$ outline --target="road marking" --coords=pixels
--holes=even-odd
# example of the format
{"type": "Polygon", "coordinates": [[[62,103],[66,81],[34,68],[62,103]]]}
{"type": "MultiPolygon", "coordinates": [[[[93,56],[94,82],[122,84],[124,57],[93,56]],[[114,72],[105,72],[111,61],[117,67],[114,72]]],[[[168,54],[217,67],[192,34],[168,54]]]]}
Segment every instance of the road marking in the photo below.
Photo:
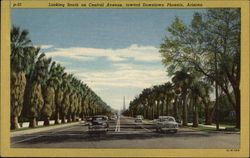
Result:
{"type": "Polygon", "coordinates": [[[152,130],[150,130],[144,127],[139,124],[137,124],[138,126],[150,132],[155,132],[152,130]]]}
{"type": "Polygon", "coordinates": [[[143,121],[140,125],[140,123],[133,123],[136,125],[142,128],[142,129],[146,129],[145,130],[150,132],[154,132],[154,131],[146,128],[141,125],[141,124],[145,124],[143,121]]]}
{"type": "Polygon", "coordinates": [[[115,132],[120,132],[120,116],[118,116],[117,122],[115,130],[115,132]]]}

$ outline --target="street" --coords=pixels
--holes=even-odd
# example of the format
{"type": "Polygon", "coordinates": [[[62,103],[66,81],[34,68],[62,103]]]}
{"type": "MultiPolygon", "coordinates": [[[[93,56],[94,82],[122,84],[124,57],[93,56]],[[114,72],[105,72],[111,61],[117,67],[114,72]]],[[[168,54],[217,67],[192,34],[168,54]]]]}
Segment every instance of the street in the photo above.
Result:
{"type": "Polygon", "coordinates": [[[224,148],[240,148],[240,134],[234,133],[213,132],[203,131],[194,130],[189,128],[179,128],[178,133],[167,133],[167,134],[156,132],[153,127],[152,123],[148,123],[144,121],[143,123],[135,123],[133,118],[121,116],[118,120],[110,124],[109,130],[107,134],[98,134],[90,135],[88,132],[88,126],[83,123],[75,124],[70,126],[38,132],[30,134],[25,134],[11,137],[11,147],[26,148],[171,148],[206,148],[210,149],[217,148],[215,149],[224,148]]]}

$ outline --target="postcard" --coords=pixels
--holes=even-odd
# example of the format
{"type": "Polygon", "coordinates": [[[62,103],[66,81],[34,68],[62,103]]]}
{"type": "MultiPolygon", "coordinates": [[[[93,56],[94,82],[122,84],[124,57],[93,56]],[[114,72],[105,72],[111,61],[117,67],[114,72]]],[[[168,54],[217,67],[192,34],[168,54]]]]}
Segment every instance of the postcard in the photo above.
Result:
{"type": "Polygon", "coordinates": [[[1,142],[1,156],[6,157],[162,157],[249,157],[249,23],[249,1],[245,0],[192,1],[144,0],[12,0],[2,0],[1,5],[1,114],[0,130],[1,142]]]}

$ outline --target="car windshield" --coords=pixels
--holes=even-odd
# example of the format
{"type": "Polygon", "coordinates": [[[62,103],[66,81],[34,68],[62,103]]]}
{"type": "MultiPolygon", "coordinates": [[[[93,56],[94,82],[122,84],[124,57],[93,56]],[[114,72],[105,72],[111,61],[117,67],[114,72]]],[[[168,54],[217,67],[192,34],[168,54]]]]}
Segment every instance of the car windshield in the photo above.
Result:
{"type": "Polygon", "coordinates": [[[160,118],[159,120],[160,122],[167,121],[175,121],[174,118],[168,117],[164,117],[166,118],[160,118]]]}

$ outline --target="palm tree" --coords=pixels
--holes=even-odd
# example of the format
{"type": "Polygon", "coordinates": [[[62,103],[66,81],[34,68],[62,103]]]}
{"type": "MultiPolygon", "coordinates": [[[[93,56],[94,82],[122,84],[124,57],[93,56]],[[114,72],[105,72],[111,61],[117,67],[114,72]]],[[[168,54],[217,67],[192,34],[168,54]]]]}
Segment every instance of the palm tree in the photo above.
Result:
{"type": "Polygon", "coordinates": [[[82,121],[86,115],[87,117],[87,108],[86,110],[87,106],[86,103],[86,99],[90,92],[90,90],[87,86],[86,84],[82,84],[81,88],[82,90],[82,98],[81,103],[82,111],[81,115],[82,121]]]}
{"type": "Polygon", "coordinates": [[[63,80],[62,80],[64,72],[64,69],[66,69],[59,64],[57,64],[57,66],[55,68],[55,72],[53,73],[55,73],[54,77],[55,75],[55,80],[56,82],[54,83],[55,95],[55,107],[56,105],[55,110],[55,124],[59,124],[60,115],[60,111],[62,103],[63,97],[63,89],[62,84],[63,80]]]}
{"type": "Polygon", "coordinates": [[[192,81],[192,79],[191,75],[188,74],[187,70],[183,69],[180,71],[176,71],[173,78],[172,79],[172,80],[176,86],[177,87],[179,88],[181,95],[182,101],[183,113],[182,111],[183,117],[183,125],[186,126],[187,126],[188,120],[188,108],[186,102],[186,97],[188,93],[188,88],[192,81]]]}
{"type": "Polygon", "coordinates": [[[37,49],[32,46],[31,45],[31,41],[28,36],[29,33],[28,30],[23,30],[21,31],[19,27],[13,26],[12,25],[11,34],[11,57],[10,55],[11,63],[11,115],[11,129],[17,129],[18,127],[18,117],[19,117],[21,113],[23,108],[24,96],[26,84],[26,74],[29,70],[29,65],[32,61],[32,54],[35,54],[36,50],[37,49]]]}
{"type": "Polygon", "coordinates": [[[70,83],[73,75],[71,74],[68,75],[67,73],[64,73],[62,77],[63,81],[62,83],[63,97],[61,108],[61,112],[62,122],[63,123],[67,122],[64,120],[66,120],[66,116],[70,106],[70,98],[71,88],[72,90],[70,83]]]}
{"type": "Polygon", "coordinates": [[[168,117],[169,113],[169,106],[174,97],[173,87],[171,82],[168,82],[164,84],[165,98],[166,109],[166,113],[165,113],[168,117]]]}
{"type": "Polygon", "coordinates": [[[198,127],[199,121],[199,104],[201,104],[201,98],[200,96],[202,95],[201,88],[201,84],[203,84],[199,81],[196,81],[195,83],[194,81],[190,87],[191,92],[190,94],[190,98],[192,98],[193,102],[192,100],[193,104],[193,127],[198,127]]]}
{"type": "Polygon", "coordinates": [[[156,103],[157,113],[157,117],[159,117],[160,113],[160,106],[159,108],[160,104],[160,87],[158,85],[154,85],[156,86],[153,86],[152,91],[153,89],[152,93],[154,97],[156,103]]]}
{"type": "Polygon", "coordinates": [[[44,105],[44,100],[42,92],[42,87],[44,87],[45,86],[48,79],[48,71],[49,65],[51,61],[51,58],[48,59],[46,58],[44,53],[42,53],[38,58],[34,68],[32,72],[30,74],[30,78],[29,82],[30,86],[28,90],[27,91],[27,102],[26,100],[27,106],[27,116],[29,117],[30,121],[29,127],[35,127],[36,125],[36,118],[39,116],[40,112],[44,105]]]}
{"type": "Polygon", "coordinates": [[[46,89],[45,87],[43,95],[44,99],[44,105],[42,109],[42,112],[44,120],[44,125],[46,126],[50,125],[50,118],[52,114],[55,110],[55,91],[53,87],[54,83],[50,78],[46,83],[46,89]]]}

